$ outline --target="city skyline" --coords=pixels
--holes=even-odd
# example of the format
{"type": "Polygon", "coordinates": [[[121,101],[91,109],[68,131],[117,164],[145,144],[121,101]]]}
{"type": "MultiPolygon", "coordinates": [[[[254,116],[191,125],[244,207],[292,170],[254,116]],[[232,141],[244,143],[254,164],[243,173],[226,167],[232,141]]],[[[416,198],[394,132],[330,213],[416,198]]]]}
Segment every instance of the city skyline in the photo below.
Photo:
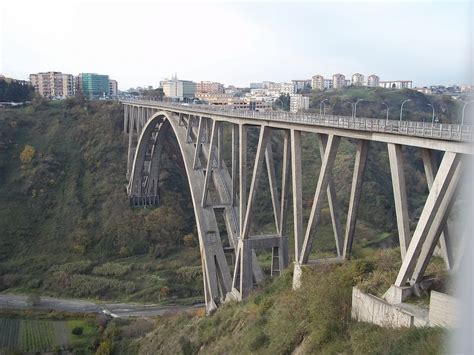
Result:
{"type": "Polygon", "coordinates": [[[316,74],[330,75],[340,72],[348,77],[354,73],[376,74],[383,80],[413,80],[413,86],[467,84],[470,72],[469,15],[472,9],[468,2],[444,3],[367,3],[363,6],[357,3],[333,3],[318,2],[294,4],[285,3],[195,4],[179,5],[145,3],[131,8],[125,4],[109,7],[104,3],[93,7],[90,3],[75,3],[47,9],[33,6],[30,13],[19,12],[14,4],[3,8],[1,74],[26,80],[30,73],[54,70],[74,74],[81,72],[107,73],[117,79],[121,90],[139,86],[158,86],[159,81],[177,72],[179,78],[196,81],[207,80],[238,86],[248,86],[250,82],[265,81],[286,82],[296,79],[309,79],[316,74]],[[56,23],[44,23],[33,31],[29,25],[38,16],[56,18],[56,23]],[[91,25],[82,27],[76,25],[87,18],[91,25]]]}

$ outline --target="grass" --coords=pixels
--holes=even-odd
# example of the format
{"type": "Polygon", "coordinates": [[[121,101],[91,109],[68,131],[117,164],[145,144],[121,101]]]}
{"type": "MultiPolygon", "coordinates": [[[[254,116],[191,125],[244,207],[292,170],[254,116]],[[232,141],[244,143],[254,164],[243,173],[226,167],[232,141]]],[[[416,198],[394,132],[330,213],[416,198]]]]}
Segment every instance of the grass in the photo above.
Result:
{"type": "Polygon", "coordinates": [[[72,346],[76,349],[82,348],[86,349],[94,346],[94,341],[96,340],[98,332],[98,327],[97,322],[90,320],[80,320],[76,319],[67,321],[67,327],[69,334],[72,346]],[[77,327],[84,329],[81,335],[76,335],[72,333],[72,330],[77,327]]]}
{"type": "Polygon", "coordinates": [[[380,251],[364,249],[365,256],[361,259],[349,261],[342,264],[313,266],[304,268],[302,288],[294,292],[291,287],[292,277],[291,270],[287,270],[282,276],[271,281],[253,291],[249,298],[239,303],[224,303],[212,316],[204,317],[196,312],[160,318],[157,323],[157,328],[147,336],[138,341],[140,353],[206,354],[211,353],[242,354],[292,354],[297,348],[300,353],[329,354],[442,354],[446,334],[444,330],[436,328],[385,329],[377,326],[354,322],[350,317],[352,287],[356,285],[376,283],[381,290],[397,271],[397,263],[392,262],[398,257],[399,250],[395,249],[380,251]]]}

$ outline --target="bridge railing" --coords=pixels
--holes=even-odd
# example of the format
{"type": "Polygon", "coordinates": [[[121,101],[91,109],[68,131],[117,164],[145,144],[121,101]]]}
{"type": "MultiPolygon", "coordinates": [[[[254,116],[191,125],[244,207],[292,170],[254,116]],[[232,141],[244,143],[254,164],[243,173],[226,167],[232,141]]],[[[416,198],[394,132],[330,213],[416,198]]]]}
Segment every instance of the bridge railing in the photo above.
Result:
{"type": "Polygon", "coordinates": [[[295,113],[276,111],[265,111],[241,110],[224,107],[217,107],[209,105],[195,104],[186,104],[148,100],[126,100],[125,103],[140,105],[147,104],[151,106],[167,109],[178,109],[181,111],[187,111],[192,114],[200,113],[205,114],[211,114],[232,117],[238,117],[250,119],[259,119],[267,121],[278,121],[312,125],[364,131],[389,133],[402,135],[426,137],[437,139],[457,141],[472,141],[472,125],[466,125],[410,121],[390,120],[373,118],[357,117],[334,115],[327,115],[303,113],[295,113]]]}

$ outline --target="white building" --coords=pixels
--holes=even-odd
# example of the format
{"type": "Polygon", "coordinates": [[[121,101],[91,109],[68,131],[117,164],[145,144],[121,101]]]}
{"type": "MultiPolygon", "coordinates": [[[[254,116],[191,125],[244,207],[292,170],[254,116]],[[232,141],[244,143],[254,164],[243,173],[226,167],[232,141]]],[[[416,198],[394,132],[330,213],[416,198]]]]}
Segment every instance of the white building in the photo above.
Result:
{"type": "Polygon", "coordinates": [[[408,80],[398,80],[394,81],[381,81],[379,82],[379,86],[384,88],[391,89],[397,89],[412,88],[412,81],[408,80]]]}
{"type": "Polygon", "coordinates": [[[300,79],[296,80],[292,80],[293,85],[294,83],[295,89],[296,91],[300,90],[304,90],[306,88],[310,88],[312,83],[310,79],[305,79],[301,80],[300,79]]]}
{"type": "Polygon", "coordinates": [[[326,89],[325,88],[325,84],[324,86],[325,81],[322,75],[314,75],[312,78],[312,85],[311,85],[313,89],[322,90],[326,89]]]}
{"type": "Polygon", "coordinates": [[[307,110],[309,107],[309,97],[301,95],[302,94],[295,94],[290,97],[290,112],[296,113],[303,110],[307,110]]]}
{"type": "Polygon", "coordinates": [[[194,98],[196,89],[196,85],[194,82],[186,80],[178,80],[176,75],[170,80],[166,79],[163,81],[161,83],[163,90],[165,96],[173,99],[182,100],[185,98],[194,98]]]}
{"type": "Polygon", "coordinates": [[[332,89],[333,87],[333,80],[331,79],[324,79],[324,88],[327,89],[332,89]]]}
{"type": "Polygon", "coordinates": [[[346,86],[346,82],[345,77],[343,74],[338,73],[333,75],[333,88],[337,89],[342,88],[346,86]]]}
{"type": "Polygon", "coordinates": [[[116,80],[110,79],[109,80],[109,96],[114,97],[116,97],[118,94],[118,84],[116,80]]]}
{"type": "Polygon", "coordinates": [[[295,85],[292,83],[281,83],[279,92],[284,94],[288,94],[290,95],[295,94],[297,90],[295,85]]]}
{"type": "Polygon", "coordinates": [[[356,73],[352,75],[352,80],[351,84],[354,86],[363,86],[364,84],[364,75],[363,75],[359,73],[356,73]]]}
{"type": "Polygon", "coordinates": [[[371,74],[373,75],[369,75],[367,79],[367,86],[370,87],[378,87],[379,85],[380,79],[377,75],[371,74]]]}

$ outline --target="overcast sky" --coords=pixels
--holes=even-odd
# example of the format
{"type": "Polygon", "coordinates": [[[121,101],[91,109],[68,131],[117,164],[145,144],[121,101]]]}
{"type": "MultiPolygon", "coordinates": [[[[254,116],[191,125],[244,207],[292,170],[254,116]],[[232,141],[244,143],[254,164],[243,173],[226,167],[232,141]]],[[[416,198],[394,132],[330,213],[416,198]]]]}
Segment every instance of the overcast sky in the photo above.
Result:
{"type": "Polygon", "coordinates": [[[349,76],[356,72],[379,75],[382,80],[411,79],[417,85],[464,83],[468,81],[473,10],[470,2],[438,2],[424,1],[416,3],[370,2],[324,2],[286,3],[277,2],[241,3],[153,3],[146,1],[142,4],[103,2],[98,5],[91,2],[56,3],[37,1],[39,5],[17,1],[11,4],[2,3],[0,53],[0,73],[12,77],[26,79],[29,73],[52,70],[75,74],[82,72],[97,72],[118,80],[120,89],[149,85],[157,86],[160,81],[176,72],[179,78],[197,81],[208,80],[247,87],[250,82],[269,80],[277,82],[308,78],[318,73],[326,77],[338,72],[349,76]]]}

